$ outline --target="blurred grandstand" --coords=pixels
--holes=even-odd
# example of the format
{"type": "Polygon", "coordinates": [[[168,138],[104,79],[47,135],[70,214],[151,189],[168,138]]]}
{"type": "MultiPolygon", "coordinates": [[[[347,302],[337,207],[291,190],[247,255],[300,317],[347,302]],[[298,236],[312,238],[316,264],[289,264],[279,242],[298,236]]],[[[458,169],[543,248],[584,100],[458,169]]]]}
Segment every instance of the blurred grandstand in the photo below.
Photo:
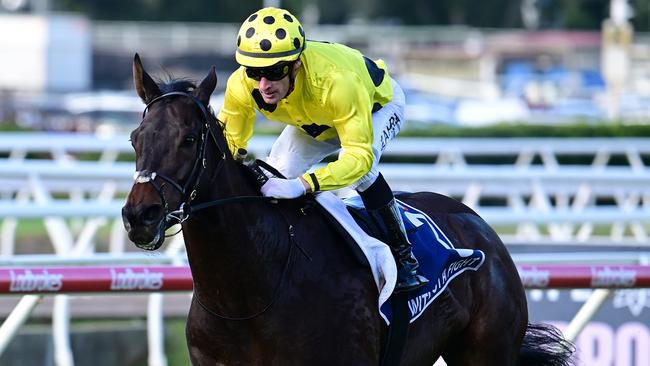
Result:
{"type": "MultiPolygon", "coordinates": [[[[361,24],[338,25],[310,25],[309,38],[345,43],[358,48],[372,57],[385,59],[394,75],[407,90],[407,118],[417,124],[483,125],[502,121],[529,123],[562,123],[576,121],[601,121],[607,119],[607,87],[602,69],[603,38],[600,31],[547,30],[543,31],[478,29],[466,27],[404,26],[361,24]]],[[[140,106],[131,86],[131,59],[137,51],[150,62],[153,70],[160,65],[158,77],[179,76],[200,79],[211,64],[217,66],[219,76],[218,95],[230,73],[236,68],[233,53],[237,24],[126,22],[94,22],[88,29],[89,46],[80,57],[90,59],[92,72],[87,86],[70,90],[52,85],[5,88],[1,98],[5,115],[15,115],[19,125],[37,129],[85,131],[110,128],[126,130],[139,121],[134,114],[140,106]]],[[[623,86],[618,92],[619,119],[631,122],[648,121],[650,114],[650,35],[636,34],[629,48],[629,73],[623,86]]],[[[76,74],[76,68],[60,68],[59,73],[76,74]]],[[[17,46],[0,37],[3,48],[17,46]]],[[[61,63],[54,51],[51,63],[61,63]]],[[[66,15],[59,19],[57,24],[71,18],[66,15]]],[[[4,19],[10,15],[0,15],[4,19]]]]}

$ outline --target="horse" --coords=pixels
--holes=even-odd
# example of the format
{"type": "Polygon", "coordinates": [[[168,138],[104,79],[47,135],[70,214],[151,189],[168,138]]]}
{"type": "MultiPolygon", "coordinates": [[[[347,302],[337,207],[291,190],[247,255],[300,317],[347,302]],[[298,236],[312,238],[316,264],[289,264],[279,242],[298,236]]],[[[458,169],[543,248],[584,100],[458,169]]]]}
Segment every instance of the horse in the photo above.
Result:
{"type": "MultiPolygon", "coordinates": [[[[198,84],[182,79],[155,82],[145,70],[137,53],[133,60],[134,89],[146,105],[141,123],[130,135],[136,158],[136,177],[121,213],[130,240],[143,250],[156,250],[164,243],[166,229],[180,222],[193,279],[193,295],[186,323],[186,338],[191,361],[195,365],[380,365],[389,329],[376,310],[378,291],[369,269],[354,258],[342,235],[307,199],[275,200],[261,196],[256,177],[247,165],[232,156],[221,121],[217,120],[208,104],[217,82],[214,65],[198,84]]],[[[458,247],[483,250],[486,259],[479,271],[459,275],[408,330],[400,365],[432,365],[441,356],[449,366],[569,365],[572,350],[555,328],[541,324],[529,324],[525,293],[516,268],[506,248],[494,230],[471,209],[452,198],[429,192],[419,192],[400,196],[403,201],[427,213],[458,247]]]]}

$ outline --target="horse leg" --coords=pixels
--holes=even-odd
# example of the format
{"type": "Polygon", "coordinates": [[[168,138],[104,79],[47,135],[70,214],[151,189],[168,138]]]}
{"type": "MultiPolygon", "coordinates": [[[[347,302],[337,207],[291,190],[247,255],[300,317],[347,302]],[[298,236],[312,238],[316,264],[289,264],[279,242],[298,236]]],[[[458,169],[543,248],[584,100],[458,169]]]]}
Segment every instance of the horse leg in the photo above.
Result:
{"type": "Polygon", "coordinates": [[[514,306],[511,302],[505,299],[498,302],[484,301],[471,316],[466,328],[458,334],[450,338],[442,355],[448,366],[512,366],[516,365],[524,332],[526,328],[526,321],[522,314],[527,314],[526,308],[514,306]]]}
{"type": "MultiPolygon", "coordinates": [[[[478,340],[472,335],[468,337],[458,337],[452,340],[444,352],[442,356],[448,366],[516,366],[519,350],[519,343],[512,344],[512,337],[495,335],[488,339],[484,339],[486,335],[479,336],[478,340]]],[[[484,332],[487,334],[493,332],[484,332]]]]}
{"type": "MultiPolygon", "coordinates": [[[[432,305],[423,313],[421,318],[411,324],[408,333],[408,339],[403,352],[401,365],[413,365],[429,366],[435,363],[450,342],[453,342],[454,336],[465,329],[470,318],[469,313],[465,305],[461,303],[455,294],[448,288],[441,293],[432,305]]],[[[456,281],[462,282],[462,278],[456,281]]]]}

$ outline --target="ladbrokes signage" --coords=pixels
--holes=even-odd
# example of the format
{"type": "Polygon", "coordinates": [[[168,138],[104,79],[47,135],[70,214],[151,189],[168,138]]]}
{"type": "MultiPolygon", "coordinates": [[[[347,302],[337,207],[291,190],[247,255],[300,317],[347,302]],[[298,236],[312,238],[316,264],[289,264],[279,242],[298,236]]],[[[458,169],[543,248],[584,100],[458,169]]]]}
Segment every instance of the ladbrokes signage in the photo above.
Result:
{"type": "Polygon", "coordinates": [[[51,274],[46,270],[28,270],[10,270],[9,272],[10,280],[9,291],[18,293],[23,292],[57,292],[62,288],[63,282],[63,274],[51,274]]]}
{"type": "Polygon", "coordinates": [[[0,269],[0,293],[32,293],[30,294],[106,292],[117,291],[144,292],[170,290],[192,290],[191,274],[188,269],[180,267],[93,267],[58,267],[51,268],[38,268],[20,269],[16,268],[0,269]]]}
{"type": "Polygon", "coordinates": [[[128,291],[139,290],[160,290],[163,285],[163,272],[151,272],[145,268],[139,271],[128,268],[120,270],[112,268],[110,269],[111,279],[110,289],[114,291],[124,290],[128,291]]]}

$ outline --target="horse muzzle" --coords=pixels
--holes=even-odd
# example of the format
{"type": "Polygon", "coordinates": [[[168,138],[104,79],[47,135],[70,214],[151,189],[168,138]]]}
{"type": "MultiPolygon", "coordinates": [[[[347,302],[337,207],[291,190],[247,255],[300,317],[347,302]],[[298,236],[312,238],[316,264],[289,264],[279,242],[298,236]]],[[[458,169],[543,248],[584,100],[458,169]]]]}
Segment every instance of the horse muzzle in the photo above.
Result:
{"type": "Polygon", "coordinates": [[[152,251],[158,249],[163,244],[165,237],[165,231],[167,228],[167,224],[162,206],[158,205],[152,205],[142,209],[137,209],[127,204],[122,208],[122,218],[124,226],[130,240],[140,249],[152,251]]]}

